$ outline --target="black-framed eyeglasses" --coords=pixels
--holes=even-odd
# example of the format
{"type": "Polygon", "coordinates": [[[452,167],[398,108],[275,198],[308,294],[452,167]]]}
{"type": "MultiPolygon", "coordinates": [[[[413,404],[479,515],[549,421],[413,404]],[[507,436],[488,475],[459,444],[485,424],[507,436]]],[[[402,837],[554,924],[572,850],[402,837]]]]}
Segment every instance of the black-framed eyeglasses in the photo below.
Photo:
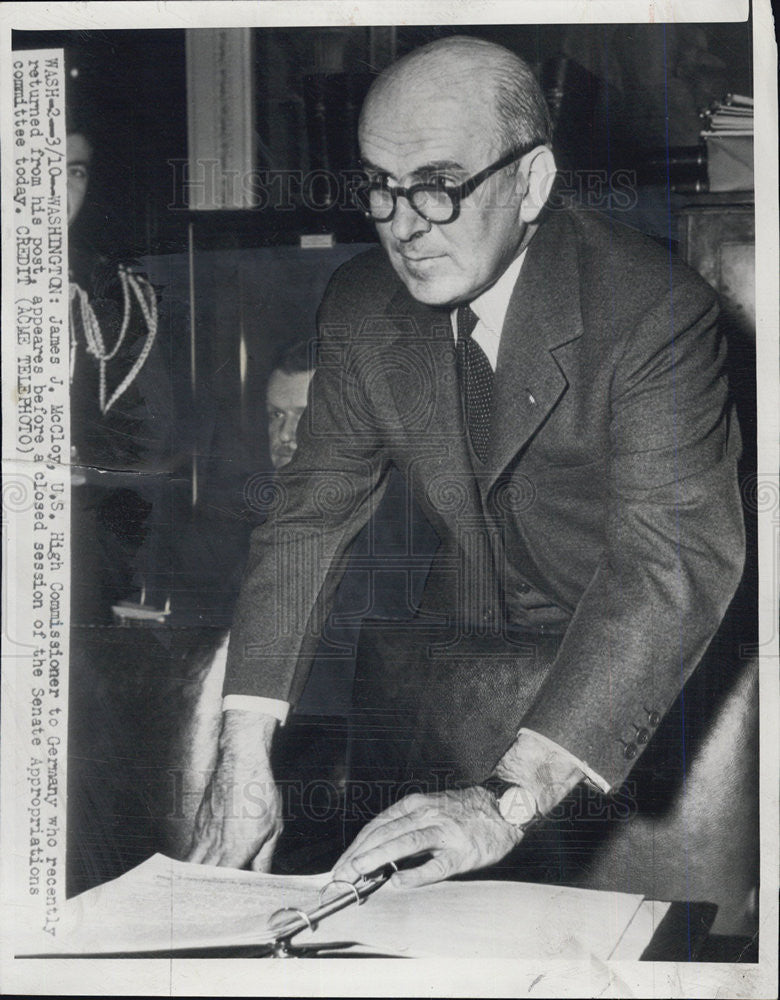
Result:
{"type": "Polygon", "coordinates": [[[372,181],[367,178],[358,181],[353,185],[351,193],[354,204],[369,218],[376,222],[387,222],[394,216],[398,197],[405,197],[414,210],[426,221],[438,224],[445,224],[455,221],[459,215],[461,202],[475,191],[482,183],[499,170],[513,163],[542,143],[536,140],[521,147],[515,147],[499,159],[457,186],[452,185],[443,180],[436,180],[417,183],[406,187],[390,187],[385,179],[372,181]]]}

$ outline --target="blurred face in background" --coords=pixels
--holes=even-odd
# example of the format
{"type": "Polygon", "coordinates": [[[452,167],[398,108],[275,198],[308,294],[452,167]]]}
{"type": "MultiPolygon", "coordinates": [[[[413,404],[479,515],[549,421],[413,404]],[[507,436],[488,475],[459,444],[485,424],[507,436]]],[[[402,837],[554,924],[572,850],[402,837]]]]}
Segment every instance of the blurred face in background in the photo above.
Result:
{"type": "Polygon", "coordinates": [[[266,402],[267,407],[269,444],[272,464],[277,470],[287,464],[292,458],[297,447],[297,430],[300,419],[306,409],[309,384],[313,373],[309,371],[297,372],[288,374],[278,369],[272,373],[268,384],[266,402]]]}
{"type": "Polygon", "coordinates": [[[83,134],[76,132],[67,135],[66,144],[67,194],[68,225],[74,221],[82,207],[87,191],[89,176],[89,170],[93,153],[92,146],[83,134]]]}

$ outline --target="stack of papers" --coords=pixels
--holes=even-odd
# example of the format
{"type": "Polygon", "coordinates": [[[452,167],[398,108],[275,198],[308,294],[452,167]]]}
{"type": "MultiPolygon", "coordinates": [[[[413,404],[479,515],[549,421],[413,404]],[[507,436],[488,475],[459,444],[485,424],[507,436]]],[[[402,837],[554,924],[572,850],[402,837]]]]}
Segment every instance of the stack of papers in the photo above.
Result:
{"type": "MultiPolygon", "coordinates": [[[[640,895],[596,891],[528,883],[485,881],[452,881],[415,889],[397,889],[386,883],[359,905],[350,906],[324,919],[321,924],[294,937],[293,945],[300,947],[332,943],[391,956],[511,959],[639,959],[671,904],[647,901],[640,895]]],[[[273,938],[268,918],[283,906],[310,912],[318,905],[320,890],[329,883],[330,875],[278,876],[191,864],[158,855],[121,877],[69,900],[55,940],[33,936],[15,947],[16,954],[112,955],[268,944],[273,938]]]]}
{"type": "Polygon", "coordinates": [[[716,102],[707,110],[701,113],[705,125],[702,135],[706,137],[715,134],[728,133],[753,134],[754,128],[754,103],[752,98],[740,95],[729,94],[721,102],[716,102]]]}

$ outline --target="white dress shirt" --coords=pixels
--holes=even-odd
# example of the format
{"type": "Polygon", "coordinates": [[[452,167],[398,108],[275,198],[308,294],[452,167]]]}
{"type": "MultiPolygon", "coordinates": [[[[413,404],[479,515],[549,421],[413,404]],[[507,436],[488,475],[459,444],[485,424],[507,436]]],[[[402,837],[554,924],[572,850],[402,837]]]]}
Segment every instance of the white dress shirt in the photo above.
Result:
{"type": "MultiPolygon", "coordinates": [[[[501,333],[511,297],[526,254],[525,249],[509,266],[498,280],[489,288],[469,304],[478,321],[472,333],[472,339],[477,342],[484,352],[494,372],[496,370],[501,333]]],[[[451,311],[451,323],[453,330],[453,335],[457,341],[457,308],[451,311]]]]}

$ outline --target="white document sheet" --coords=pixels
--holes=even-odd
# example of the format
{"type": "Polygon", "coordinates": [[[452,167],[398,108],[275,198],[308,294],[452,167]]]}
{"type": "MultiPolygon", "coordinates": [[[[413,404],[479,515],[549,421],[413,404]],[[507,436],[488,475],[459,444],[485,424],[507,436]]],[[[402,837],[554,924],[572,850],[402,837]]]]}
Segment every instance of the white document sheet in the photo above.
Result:
{"type": "MultiPolygon", "coordinates": [[[[643,896],[517,882],[467,881],[399,891],[386,883],[358,906],[354,904],[322,921],[318,928],[296,935],[294,945],[328,942],[352,942],[381,953],[411,957],[504,958],[610,958],[620,944],[620,958],[639,958],[666,909],[656,907],[652,921],[643,919],[643,896]],[[628,933],[634,921],[640,933],[628,933]]],[[[284,906],[311,912],[318,904],[320,890],[330,881],[330,875],[278,876],[179,862],[158,854],[123,876],[68,901],[55,939],[48,934],[26,940],[16,954],[110,954],[260,944],[273,940],[267,924],[271,914],[284,906]]]]}

